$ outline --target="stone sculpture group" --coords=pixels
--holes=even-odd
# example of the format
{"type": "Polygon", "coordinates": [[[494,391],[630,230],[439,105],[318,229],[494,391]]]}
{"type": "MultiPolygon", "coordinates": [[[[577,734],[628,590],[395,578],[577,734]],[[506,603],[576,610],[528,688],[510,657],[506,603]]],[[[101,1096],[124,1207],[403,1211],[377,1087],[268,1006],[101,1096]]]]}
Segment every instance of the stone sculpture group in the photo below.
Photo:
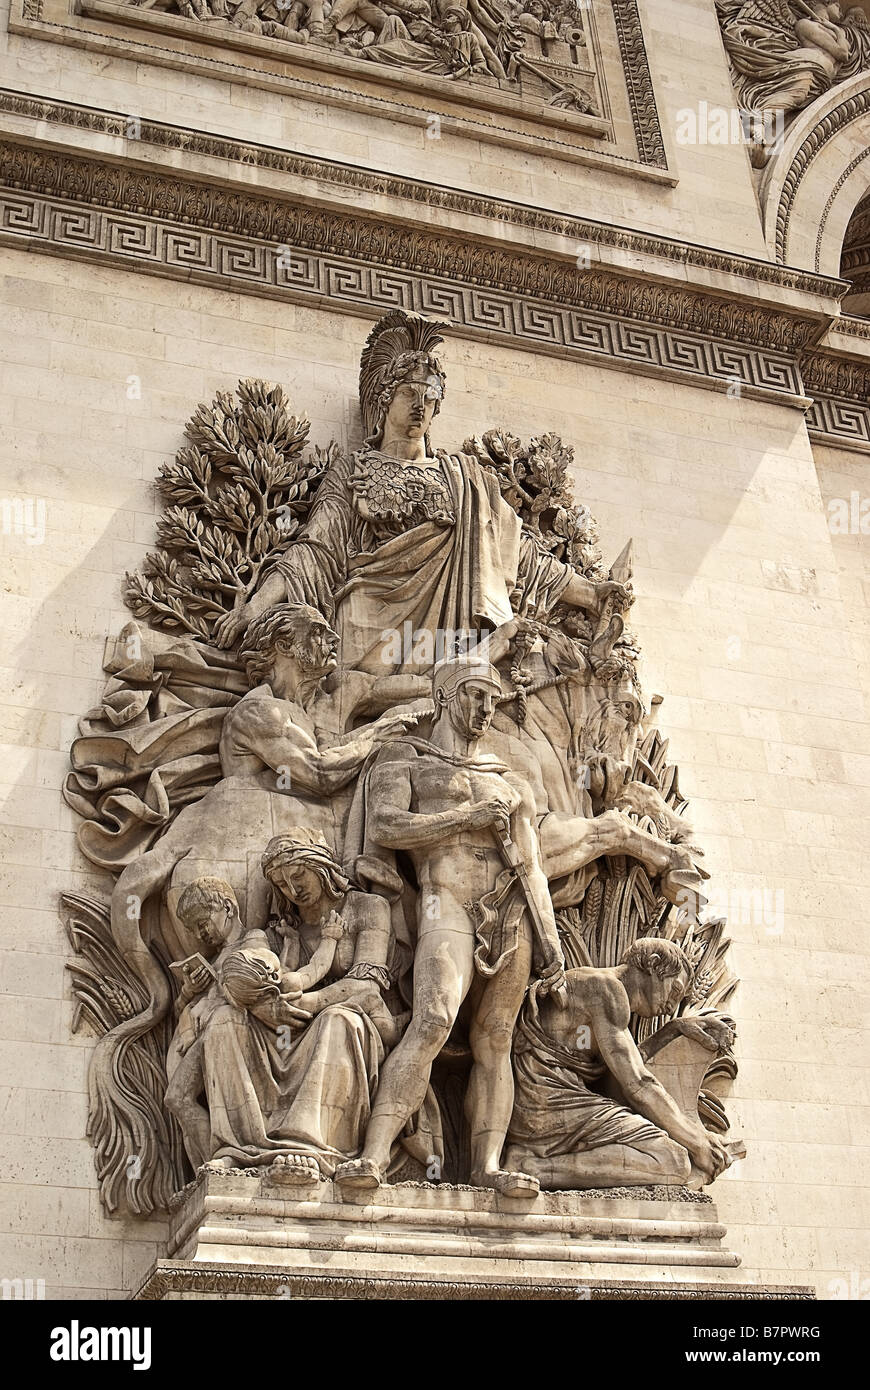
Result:
{"type": "Polygon", "coordinates": [[[734,1073],[724,921],[703,919],[702,871],[662,735],[642,728],[646,713],[626,616],[633,601],[630,545],[606,573],[590,513],[570,497],[570,451],[553,434],[522,442],[493,429],[451,453],[433,447],[429,434],[445,396],[446,376],[435,352],[448,325],[396,309],[372,329],[362,354],[359,392],[365,442],[355,451],[307,449],[307,422],[291,415],[282,389],[251,381],[196,412],[176,461],[161,471],[160,547],[126,583],[135,619],[107,647],[105,697],[81,722],[65,796],[83,818],[78,841],[87,858],[114,879],[110,902],[66,896],[77,1016],[98,1034],[90,1071],[90,1127],[105,1206],[144,1213],[163,1208],[199,1169],[268,1169],[276,1179],[314,1194],[323,1178],[371,1194],[392,1181],[466,1182],[517,1199],[545,1189],[710,1183],[740,1150],[721,1139],[728,1126],[714,1083],[734,1073]]]}
{"type": "Polygon", "coordinates": [[[336,56],[423,74],[492,85],[543,98],[551,105],[596,115],[598,106],[590,83],[595,69],[579,0],[377,0],[212,0],[127,0],[139,10],[167,10],[208,29],[231,45],[239,34],[251,34],[276,43],[278,53],[284,44],[332,51],[336,56]]]}

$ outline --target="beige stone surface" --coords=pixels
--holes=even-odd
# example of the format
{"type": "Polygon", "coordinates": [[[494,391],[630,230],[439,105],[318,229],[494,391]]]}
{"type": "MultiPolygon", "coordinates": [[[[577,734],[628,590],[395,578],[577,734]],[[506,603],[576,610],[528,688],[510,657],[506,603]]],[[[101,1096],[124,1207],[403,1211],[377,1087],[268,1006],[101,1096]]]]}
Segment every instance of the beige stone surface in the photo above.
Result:
{"type": "MultiPolygon", "coordinates": [[[[826,502],[866,490],[866,461],[839,450],[811,450],[799,410],[480,343],[448,342],[450,445],[500,422],[522,436],[553,428],[575,446],[575,490],[599,518],[607,556],[634,534],[638,599],[634,617],[646,654],[646,691],[665,695],[660,713],[733,935],[740,1033],[731,1111],[750,1152],[717,1187],[718,1210],[749,1280],[814,1284],[823,1297],[866,1276],[868,1083],[860,1024],[867,1002],[865,827],[868,797],[866,581],[860,559],[862,537],[831,535],[826,502]]],[[[74,847],[74,817],[59,796],[75,722],[100,692],[103,639],[127,620],[118,576],[138,565],[154,538],[153,475],[178,447],[184,422],[197,402],[251,374],[280,380],[311,415],[316,442],[359,443],[355,373],[366,320],[6,250],[1,264],[9,328],[0,345],[4,396],[2,497],[33,502],[23,526],[3,523],[3,852],[0,870],[0,1107],[4,1180],[19,1196],[0,1199],[0,1274],[45,1279],[50,1291],[111,1297],[134,1287],[159,1249],[160,1225],[109,1221],[101,1214],[84,1122],[88,1037],[68,1034],[71,1007],[56,895],[105,889],[74,847]]],[[[53,81],[75,99],[88,100],[85,54],[60,71],[62,49],[12,37],[7,62],[31,55],[16,81],[34,91],[53,81]]],[[[194,97],[172,96],[172,119],[200,101],[217,129],[253,128],[254,113],[215,116],[231,87],[188,80],[194,97]]],[[[683,21],[656,48],[660,70],[674,63],[687,83],[692,59],[683,21]]],[[[157,114],[183,79],[145,69],[157,114]]],[[[674,213],[650,211],[651,199],[621,214],[639,225],[676,226],[674,213]]],[[[722,216],[723,244],[749,244],[747,204],[739,217],[722,216]]],[[[129,73],[105,99],[127,109],[129,73]]],[[[697,28],[714,36],[714,19],[704,14],[697,28]]],[[[616,214],[604,193],[600,215],[616,214]]]]}
{"type": "MultiPolygon", "coordinates": [[[[268,1174],[257,1177],[208,1173],[186,1191],[172,1215],[166,1267],[188,1277],[191,1288],[214,1267],[230,1277],[242,1268],[253,1275],[274,1274],[293,1280],[413,1280],[430,1285],[430,1297],[446,1296],[456,1284],[513,1285],[514,1297],[543,1283],[564,1294],[589,1298],[599,1283],[714,1284],[724,1289],[749,1285],[711,1201],[639,1200],[623,1195],[549,1193],[523,1200],[508,1199],[487,1191],[406,1183],[371,1193],[350,1195],[331,1182],[322,1183],[317,1202],[301,1201],[268,1174]]],[[[273,1281],[272,1296],[292,1297],[293,1288],[273,1281]]]]}

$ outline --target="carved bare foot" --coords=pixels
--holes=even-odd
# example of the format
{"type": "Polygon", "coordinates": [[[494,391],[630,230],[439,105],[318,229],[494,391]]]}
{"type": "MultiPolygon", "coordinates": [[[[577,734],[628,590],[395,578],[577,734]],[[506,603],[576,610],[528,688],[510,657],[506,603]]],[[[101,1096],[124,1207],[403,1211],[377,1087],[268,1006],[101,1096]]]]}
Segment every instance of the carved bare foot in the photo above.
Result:
{"type": "Polygon", "coordinates": [[[477,1185],[491,1189],[503,1196],[516,1198],[538,1196],[540,1189],[539,1179],[523,1171],[499,1170],[482,1174],[472,1181],[477,1185]]]}
{"type": "Polygon", "coordinates": [[[379,1166],[371,1159],[363,1157],[346,1161],[340,1165],[335,1172],[334,1179],[340,1186],[360,1190],[370,1190],[379,1187],[383,1180],[379,1166]]]}
{"type": "Polygon", "coordinates": [[[210,1160],[203,1165],[200,1171],[208,1173],[224,1173],[232,1170],[235,1165],[233,1159],[229,1157],[222,1157],[210,1160]]]}
{"type": "Polygon", "coordinates": [[[284,1185],[309,1186],[320,1182],[320,1169],[316,1160],[312,1156],[293,1154],[282,1154],[277,1156],[268,1170],[269,1178],[284,1185]]]}

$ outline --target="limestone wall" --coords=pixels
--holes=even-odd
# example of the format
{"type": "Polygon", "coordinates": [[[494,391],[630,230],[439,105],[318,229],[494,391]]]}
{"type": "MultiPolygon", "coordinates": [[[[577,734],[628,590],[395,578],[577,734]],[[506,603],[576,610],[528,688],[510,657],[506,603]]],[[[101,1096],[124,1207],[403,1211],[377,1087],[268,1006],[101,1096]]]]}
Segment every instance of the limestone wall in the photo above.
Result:
{"type": "MultiPolygon", "coordinates": [[[[576,491],[598,516],[608,557],[633,534],[637,555],[635,623],[646,652],[646,691],[666,696],[660,713],[716,886],[732,924],[741,1071],[730,1101],[735,1133],[745,1135],[750,1155],[717,1186],[717,1200],[749,1280],[815,1284],[825,1297],[833,1279],[860,1280],[866,1244],[867,1064],[859,1030],[867,998],[866,883],[867,709],[858,678],[868,632],[858,624],[858,539],[830,535],[824,501],[850,487],[866,490],[866,456],[810,449],[801,412],[791,407],[452,338],[445,347],[449,387],[435,442],[456,445],[468,434],[503,422],[520,436],[551,428],[576,445],[576,491]]],[[[155,536],[151,479],[180,444],[183,424],[197,404],[249,374],[280,380],[313,419],[312,439],[357,443],[356,376],[360,346],[370,321],[4,249],[3,281],[1,497],[33,500],[18,529],[12,509],[3,537],[2,796],[0,1038],[0,1276],[45,1279],[48,1291],[113,1297],[133,1288],[154,1258],[161,1227],[109,1221],[101,1214],[85,1122],[88,1037],[72,1036],[66,943],[57,913],[58,892],[106,887],[77,854],[74,817],[59,795],[75,722],[99,696],[102,641],[128,618],[119,596],[122,571],[137,566],[155,536]]]]}

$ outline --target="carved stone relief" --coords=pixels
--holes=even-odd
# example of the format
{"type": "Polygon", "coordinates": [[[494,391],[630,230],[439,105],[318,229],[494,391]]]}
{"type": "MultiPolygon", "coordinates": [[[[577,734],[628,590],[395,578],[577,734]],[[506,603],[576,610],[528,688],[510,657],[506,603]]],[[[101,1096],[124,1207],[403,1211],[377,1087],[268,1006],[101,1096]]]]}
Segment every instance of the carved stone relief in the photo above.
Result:
{"type": "Polygon", "coordinates": [[[321,101],[324,85],[342,90],[342,104],[426,128],[434,137],[433,116],[451,121],[453,129],[490,143],[550,152],[573,162],[600,164],[612,159],[619,168],[649,169],[652,179],[671,182],[637,0],[443,0],[410,0],[407,5],[321,0],[217,0],[73,0],[12,0],[9,32],[47,37],[106,53],[162,63],[168,52],[179,69],[237,82],[241,70],[247,84],[321,101]],[[629,120],[633,136],[618,148],[614,119],[621,111],[629,120]]]}
{"type": "MultiPolygon", "coordinates": [[[[715,0],[739,106],[745,111],[778,114],[784,123],[826,91],[858,73],[870,69],[870,17],[863,6],[811,0],[715,0]]],[[[782,130],[772,129],[770,135],[758,136],[761,144],[772,144],[782,130]]]]}
{"type": "Polygon", "coordinates": [[[165,11],[209,27],[213,41],[217,33],[231,46],[240,33],[259,35],[275,42],[276,48],[287,45],[321,48],[354,60],[481,85],[513,89],[519,96],[541,99],[553,107],[598,115],[595,62],[589,33],[590,9],[572,0],[381,0],[376,4],[369,0],[128,0],[135,9],[165,11]]]}
{"type": "Polygon", "coordinates": [[[104,699],[82,719],[64,795],[81,817],[81,851],[115,883],[106,901],[66,897],[77,1017],[98,1035],[90,1070],[90,1127],[105,1206],[143,1214],[166,1206],[197,1170],[254,1169],[312,1197],[325,1177],[351,1192],[409,1179],[465,1183],[526,1201],[541,1189],[704,1186],[739,1156],[716,1086],[735,1071],[725,921],[704,916],[703,871],[665,740],[648,723],[628,616],[633,600],[630,542],[610,566],[602,558],[593,517],[571,494],[572,450],[550,432],[524,442],[499,427],[448,451],[431,442],[447,383],[436,350],[448,325],[397,309],[374,327],[362,353],[359,391],[365,441],[356,451],[312,447],[282,388],[251,380],[196,411],[175,462],[161,468],[158,547],[125,585],[133,620],[107,645],[104,699]]]}

